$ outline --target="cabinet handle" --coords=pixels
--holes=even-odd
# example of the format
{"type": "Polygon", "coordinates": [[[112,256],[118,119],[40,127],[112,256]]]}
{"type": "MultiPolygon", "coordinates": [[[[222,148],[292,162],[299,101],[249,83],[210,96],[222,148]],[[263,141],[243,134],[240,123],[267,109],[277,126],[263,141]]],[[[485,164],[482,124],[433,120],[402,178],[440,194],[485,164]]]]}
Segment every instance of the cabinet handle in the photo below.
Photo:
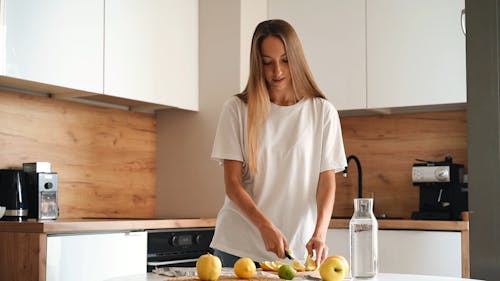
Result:
{"type": "Polygon", "coordinates": [[[466,35],[466,27],[465,23],[466,19],[465,9],[462,9],[461,12],[460,20],[461,22],[461,29],[463,34],[466,35]]]}

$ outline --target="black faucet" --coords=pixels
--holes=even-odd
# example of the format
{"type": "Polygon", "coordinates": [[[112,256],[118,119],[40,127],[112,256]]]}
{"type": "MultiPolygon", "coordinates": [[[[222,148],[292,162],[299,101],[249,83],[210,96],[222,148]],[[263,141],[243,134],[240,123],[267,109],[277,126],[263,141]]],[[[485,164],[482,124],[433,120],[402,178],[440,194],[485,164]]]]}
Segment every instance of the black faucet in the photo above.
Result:
{"type": "Polygon", "coordinates": [[[349,155],[347,159],[347,165],[344,170],[343,172],[343,176],[346,177],[347,177],[349,162],[350,160],[354,160],[356,163],[358,171],[358,198],[363,198],[362,191],[362,170],[361,166],[360,161],[355,155],[349,155]]]}

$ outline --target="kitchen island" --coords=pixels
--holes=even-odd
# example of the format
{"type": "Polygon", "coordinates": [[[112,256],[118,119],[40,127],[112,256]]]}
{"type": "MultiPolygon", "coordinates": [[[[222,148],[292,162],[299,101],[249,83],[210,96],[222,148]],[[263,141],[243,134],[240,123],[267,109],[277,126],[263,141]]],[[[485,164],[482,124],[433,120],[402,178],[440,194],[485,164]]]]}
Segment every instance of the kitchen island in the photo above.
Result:
{"type": "MultiPolygon", "coordinates": [[[[459,278],[436,276],[423,275],[403,274],[399,274],[379,273],[376,278],[370,279],[363,279],[365,280],[388,281],[470,281],[478,279],[471,279],[459,278]]],[[[167,277],[157,275],[152,273],[147,273],[149,274],[144,274],[128,276],[124,276],[106,280],[103,281],[163,281],[167,280],[167,277]]],[[[295,278],[292,280],[312,280],[305,278],[295,278]]],[[[353,280],[357,280],[355,279],[345,278],[344,281],[353,280]]],[[[278,278],[275,280],[284,280],[278,278]]]]}
{"type": "MultiPolygon", "coordinates": [[[[61,219],[53,221],[38,221],[14,222],[0,221],[0,280],[34,280],[45,281],[47,273],[47,238],[53,235],[71,235],[101,233],[111,233],[135,231],[144,231],[158,229],[192,228],[205,227],[214,227],[216,222],[215,218],[187,219],[113,219],[61,219]]],[[[427,221],[405,220],[379,220],[379,230],[386,230],[455,232],[462,236],[461,243],[462,277],[468,277],[469,239],[469,221],[427,221]]],[[[347,230],[349,220],[343,219],[335,219],[330,222],[330,230],[347,230]]]]}

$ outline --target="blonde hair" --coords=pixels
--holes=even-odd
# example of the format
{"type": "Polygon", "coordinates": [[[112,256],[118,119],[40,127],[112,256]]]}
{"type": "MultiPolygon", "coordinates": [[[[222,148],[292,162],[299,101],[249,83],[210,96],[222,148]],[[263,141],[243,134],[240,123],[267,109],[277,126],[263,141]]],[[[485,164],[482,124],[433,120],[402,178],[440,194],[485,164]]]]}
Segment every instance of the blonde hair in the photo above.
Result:
{"type": "Polygon", "coordinates": [[[305,58],[304,52],[297,34],[293,28],[288,22],[278,19],[273,19],[262,22],[258,24],[254,32],[251,45],[250,60],[250,72],[247,84],[243,92],[237,95],[242,100],[247,103],[248,111],[247,123],[248,131],[248,165],[250,173],[255,176],[258,172],[257,157],[259,136],[260,130],[268,115],[270,108],[270,100],[269,93],[263,71],[261,47],[263,40],[270,36],[278,38],[283,42],[286,52],[291,75],[292,85],[296,100],[302,98],[317,97],[326,98],[317,85],[313,77],[305,58]]]}

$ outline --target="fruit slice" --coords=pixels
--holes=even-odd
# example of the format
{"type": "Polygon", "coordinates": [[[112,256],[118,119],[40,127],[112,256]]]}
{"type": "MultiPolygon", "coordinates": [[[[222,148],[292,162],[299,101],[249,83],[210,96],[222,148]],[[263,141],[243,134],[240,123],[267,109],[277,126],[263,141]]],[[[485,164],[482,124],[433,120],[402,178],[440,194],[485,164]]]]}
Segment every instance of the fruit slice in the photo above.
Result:
{"type": "Polygon", "coordinates": [[[314,271],[318,269],[318,267],[315,260],[312,259],[311,255],[308,255],[305,264],[305,270],[308,271],[314,271]]]}
{"type": "Polygon", "coordinates": [[[295,259],[291,261],[291,266],[297,271],[301,272],[306,270],[306,267],[299,261],[295,259]]]}
{"type": "Polygon", "coordinates": [[[272,262],[268,261],[262,261],[261,263],[260,261],[260,265],[262,269],[262,270],[267,271],[275,271],[274,264],[273,266],[272,262]]]}
{"type": "Polygon", "coordinates": [[[272,263],[274,270],[274,271],[278,271],[281,266],[285,264],[286,263],[284,263],[280,261],[273,261],[272,263]]]}

